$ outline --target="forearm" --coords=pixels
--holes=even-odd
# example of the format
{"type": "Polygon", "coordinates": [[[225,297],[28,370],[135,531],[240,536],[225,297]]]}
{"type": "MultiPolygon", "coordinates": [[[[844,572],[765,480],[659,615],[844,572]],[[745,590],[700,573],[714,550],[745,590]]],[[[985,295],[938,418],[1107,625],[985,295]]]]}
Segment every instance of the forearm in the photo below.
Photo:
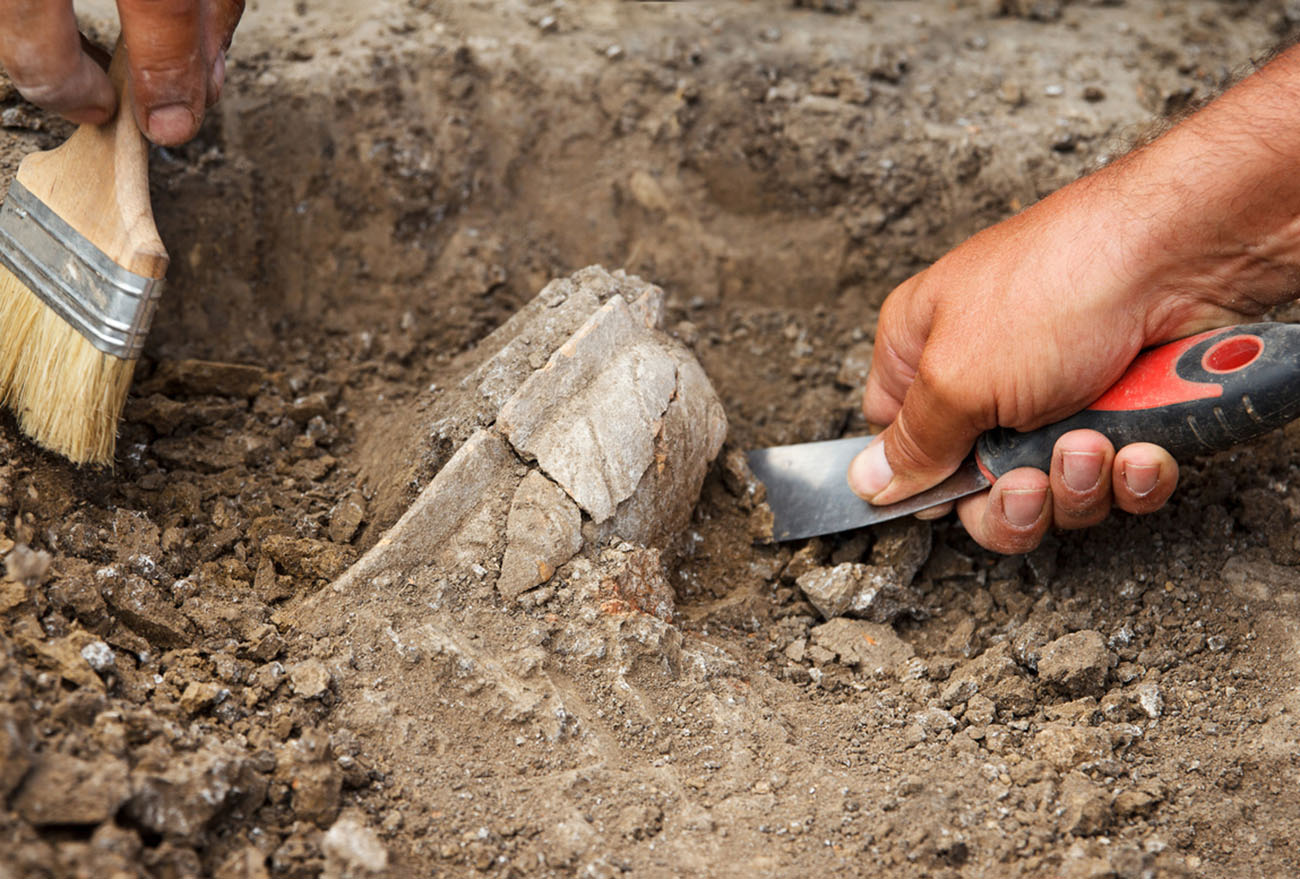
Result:
{"type": "Polygon", "coordinates": [[[1155,296],[1208,300],[1237,312],[1256,312],[1300,294],[1300,47],[1293,47],[1157,140],[1099,173],[1091,186],[1094,193],[1113,194],[1126,216],[1117,218],[1126,234],[1124,262],[1137,283],[1155,296]]]}

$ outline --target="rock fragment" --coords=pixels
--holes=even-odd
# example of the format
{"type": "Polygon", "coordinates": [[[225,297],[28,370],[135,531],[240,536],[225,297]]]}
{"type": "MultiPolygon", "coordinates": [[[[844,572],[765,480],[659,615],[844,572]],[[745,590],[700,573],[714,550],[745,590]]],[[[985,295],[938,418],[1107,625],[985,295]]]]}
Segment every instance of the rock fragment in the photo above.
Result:
{"type": "Polygon", "coordinates": [[[893,569],[847,562],[831,568],[821,567],[815,568],[799,577],[796,583],[816,609],[827,619],[843,615],[856,616],[876,623],[888,623],[904,615],[923,616],[923,611],[918,598],[910,592],[893,569]]]}
{"type": "Polygon", "coordinates": [[[350,543],[366,516],[366,502],[365,497],[360,490],[354,490],[339,502],[331,512],[328,533],[331,540],[337,543],[350,543]]]}
{"type": "Polygon", "coordinates": [[[871,552],[870,564],[893,569],[900,583],[909,587],[929,557],[932,545],[932,526],[930,522],[909,518],[903,518],[882,523],[872,529],[875,539],[871,552]]]}
{"type": "Polygon", "coordinates": [[[264,802],[268,784],[266,777],[259,772],[252,759],[234,746],[208,746],[194,753],[176,754],[162,765],[138,766],[131,776],[131,795],[126,807],[127,814],[142,827],[161,835],[193,841],[219,815],[236,808],[249,814],[264,802]]]}
{"type": "Polygon", "coordinates": [[[20,784],[30,768],[32,763],[27,740],[29,731],[24,718],[16,706],[9,704],[0,704],[0,803],[5,802],[12,791],[20,784]]]}
{"type": "Polygon", "coordinates": [[[342,773],[333,757],[328,736],[315,730],[307,730],[297,739],[287,744],[276,768],[276,778],[291,785],[293,811],[299,820],[311,822],[322,828],[329,826],[339,814],[342,782],[342,773]]]}
{"type": "Polygon", "coordinates": [[[310,658],[292,665],[288,669],[289,680],[294,693],[304,699],[318,698],[329,689],[332,677],[327,667],[318,659],[310,658]]]}
{"type": "Polygon", "coordinates": [[[676,366],[647,341],[643,327],[621,297],[612,298],[551,356],[544,368],[532,374],[499,412],[497,424],[517,450],[537,460],[543,471],[565,489],[598,524],[612,516],[618,504],[630,497],[654,458],[654,439],[677,384],[676,366]]]}
{"type": "Polygon", "coordinates": [[[504,599],[509,600],[549,580],[557,568],[571,559],[582,548],[581,513],[578,507],[566,493],[538,471],[532,471],[523,480],[515,493],[506,525],[506,548],[497,587],[504,599]]]}
{"type": "Polygon", "coordinates": [[[1078,836],[1092,836],[1104,831],[1111,824],[1112,814],[1110,797],[1104,788],[1088,779],[1083,773],[1075,771],[1066,775],[1062,782],[1061,801],[1064,808],[1061,826],[1063,831],[1078,836]]]}
{"type": "Polygon", "coordinates": [[[1111,658],[1104,637],[1093,629],[1068,634],[1045,645],[1037,664],[1040,679],[1063,692],[1077,696],[1090,695],[1100,695],[1104,688],[1111,663],[1111,658]]]}
{"type": "Polygon", "coordinates": [[[1111,737],[1104,729],[1072,725],[1060,722],[1050,722],[1043,727],[1034,738],[1034,749],[1041,758],[1061,771],[1067,771],[1081,764],[1109,758],[1113,752],[1111,737]]]}
{"type": "Polygon", "coordinates": [[[661,554],[658,549],[634,548],[608,552],[602,557],[605,567],[600,584],[600,591],[607,601],[613,599],[635,610],[657,617],[666,622],[671,622],[676,614],[675,595],[665,576],[661,554]]]}
{"type": "Polygon", "coordinates": [[[250,398],[256,395],[266,380],[266,371],[259,366],[192,359],[162,362],[144,385],[144,390],[149,393],[160,391],[166,394],[196,395],[209,395],[250,398]]]}
{"type": "Polygon", "coordinates": [[[388,868],[388,852],[373,830],[366,825],[359,813],[348,812],[341,816],[323,836],[322,848],[326,857],[325,879],[346,879],[360,875],[381,873],[388,868]]]}
{"type": "Polygon", "coordinates": [[[123,573],[116,567],[101,569],[97,574],[102,597],[121,622],[154,645],[163,648],[185,647],[194,636],[194,625],[154,587],[138,576],[123,573]]]}
{"type": "Polygon", "coordinates": [[[1032,671],[1037,670],[1039,657],[1045,645],[1064,635],[1067,631],[1064,619],[1060,613],[1035,608],[1023,624],[1014,631],[1012,638],[1013,655],[1020,664],[1032,671]]]}
{"type": "Polygon", "coordinates": [[[858,390],[864,389],[871,366],[874,347],[872,341],[863,341],[854,345],[847,351],[836,376],[836,383],[846,388],[858,390]]]}
{"type": "Polygon", "coordinates": [[[26,544],[18,544],[5,556],[6,578],[14,582],[23,584],[30,588],[38,586],[45,581],[49,574],[52,562],[52,556],[45,550],[34,550],[26,544]]]}
{"type": "Polygon", "coordinates": [[[64,754],[46,754],[28,775],[14,797],[13,807],[23,819],[37,826],[70,825],[96,825],[111,818],[131,794],[126,763],[118,759],[102,756],[92,760],[83,760],[64,754]]]}
{"type": "Polygon", "coordinates": [[[982,693],[999,702],[992,692],[1005,680],[1015,679],[1017,670],[1015,663],[1011,660],[1009,648],[1004,641],[986,650],[977,657],[962,663],[955,668],[940,693],[940,701],[948,707],[968,700],[977,693],[982,693]]]}
{"type": "Polygon", "coordinates": [[[901,639],[890,626],[843,618],[836,618],[813,628],[810,633],[814,644],[837,655],[840,662],[857,667],[868,674],[887,673],[899,668],[915,656],[912,647],[901,639]]]}

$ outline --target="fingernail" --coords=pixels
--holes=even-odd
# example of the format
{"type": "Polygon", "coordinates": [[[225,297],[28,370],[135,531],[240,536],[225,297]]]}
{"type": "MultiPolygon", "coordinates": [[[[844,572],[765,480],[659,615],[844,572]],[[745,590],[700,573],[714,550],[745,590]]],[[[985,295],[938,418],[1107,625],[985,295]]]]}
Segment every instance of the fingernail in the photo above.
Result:
{"type": "Polygon", "coordinates": [[[878,441],[873,443],[855,457],[851,463],[848,475],[848,482],[854,493],[863,498],[869,500],[885,489],[893,479],[893,472],[885,455],[884,443],[878,441]]]}
{"type": "Polygon", "coordinates": [[[189,139],[193,134],[196,127],[196,117],[189,107],[179,104],[174,104],[155,108],[149,112],[147,119],[148,134],[151,140],[161,144],[179,144],[189,139]]]}
{"type": "Polygon", "coordinates": [[[1074,491],[1083,492],[1093,489],[1100,482],[1103,457],[1102,452],[1065,451],[1063,455],[1063,479],[1067,486],[1074,491]]]}
{"type": "Polygon", "coordinates": [[[1127,463],[1123,469],[1123,477],[1126,485],[1133,494],[1139,497],[1149,494],[1156,486],[1159,474],[1159,465],[1142,465],[1127,463]]]}
{"type": "Polygon", "coordinates": [[[1001,498],[1004,515],[1008,522],[1017,527],[1026,527],[1034,524],[1039,518],[1046,502],[1046,489],[1013,489],[1002,491],[1001,498]]]}

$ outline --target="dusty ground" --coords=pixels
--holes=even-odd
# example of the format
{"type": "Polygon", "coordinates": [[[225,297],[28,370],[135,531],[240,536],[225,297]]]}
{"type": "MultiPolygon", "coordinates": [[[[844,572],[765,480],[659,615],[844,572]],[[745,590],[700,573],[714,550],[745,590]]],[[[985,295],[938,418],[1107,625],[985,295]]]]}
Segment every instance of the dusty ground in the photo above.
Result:
{"type": "MultiPolygon", "coordinates": [[[[447,456],[428,429],[481,339],[551,279],[593,262],[630,270],[665,287],[671,329],[696,352],[726,405],[732,449],[853,432],[862,353],[887,290],[965,236],[1075,177],[1155,117],[1177,111],[1265,52],[1287,24],[1284,2],[868,2],[633,3],[250,1],[224,100],[194,144],[154,155],[154,200],[174,269],[124,421],[115,472],[79,472],[25,444],[8,417],[0,418],[0,546],[11,572],[0,592],[0,876],[313,877],[386,861],[392,876],[488,875],[1289,876],[1300,870],[1300,629],[1300,429],[1188,467],[1176,502],[1159,515],[1059,537],[1027,559],[983,554],[951,523],[936,524],[916,611],[872,639],[891,648],[868,657],[826,628],[791,580],[808,562],[869,558],[874,534],[779,548],[750,545],[747,507],[715,469],[684,539],[665,547],[677,621],[587,605],[575,578],[543,600],[509,606],[457,581],[374,594],[443,634],[435,647],[360,641],[346,610],[311,598],[380,537],[447,456]]],[[[2,172],[67,131],[3,89],[2,172]]]]}

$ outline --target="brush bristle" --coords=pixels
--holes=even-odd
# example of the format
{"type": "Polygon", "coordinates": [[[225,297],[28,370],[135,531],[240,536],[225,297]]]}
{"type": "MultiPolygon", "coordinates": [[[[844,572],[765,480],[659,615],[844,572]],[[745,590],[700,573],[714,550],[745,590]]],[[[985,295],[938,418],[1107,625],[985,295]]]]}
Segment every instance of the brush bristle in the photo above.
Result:
{"type": "Polygon", "coordinates": [[[110,464],[113,459],[118,424],[137,361],[118,358],[101,352],[5,268],[0,265],[0,400],[15,412],[20,428],[39,444],[79,464],[110,464]]]}

